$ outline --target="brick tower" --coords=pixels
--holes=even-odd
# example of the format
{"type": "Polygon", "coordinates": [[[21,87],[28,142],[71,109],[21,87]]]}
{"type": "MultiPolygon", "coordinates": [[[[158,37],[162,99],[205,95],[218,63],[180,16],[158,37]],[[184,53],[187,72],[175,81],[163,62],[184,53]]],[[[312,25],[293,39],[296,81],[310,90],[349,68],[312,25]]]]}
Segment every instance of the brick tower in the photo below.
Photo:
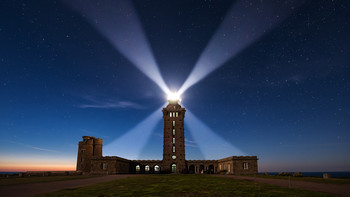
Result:
{"type": "Polygon", "coordinates": [[[163,156],[163,163],[162,167],[163,167],[162,171],[169,171],[175,173],[179,173],[183,172],[186,168],[185,158],[184,127],[184,119],[186,110],[179,104],[179,98],[174,100],[169,100],[169,103],[166,108],[163,108],[164,128],[163,156]]]}
{"type": "Polygon", "coordinates": [[[94,157],[102,157],[102,147],[103,141],[102,139],[88,136],[83,136],[83,141],[79,142],[78,152],[77,163],[77,171],[85,173],[87,173],[91,172],[92,168],[91,163],[91,159],[94,157]]]}

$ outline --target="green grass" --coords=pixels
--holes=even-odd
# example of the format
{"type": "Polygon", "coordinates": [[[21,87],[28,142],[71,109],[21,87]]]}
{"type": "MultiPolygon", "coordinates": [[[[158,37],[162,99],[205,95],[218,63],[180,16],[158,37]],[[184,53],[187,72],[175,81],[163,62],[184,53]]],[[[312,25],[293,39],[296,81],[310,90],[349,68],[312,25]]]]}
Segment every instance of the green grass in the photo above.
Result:
{"type": "Polygon", "coordinates": [[[40,176],[32,177],[19,177],[13,178],[15,177],[7,178],[1,178],[0,181],[0,186],[7,185],[24,184],[33,183],[46,182],[63,181],[67,180],[84,179],[93,177],[97,177],[95,176],[76,175],[72,176],[54,176],[38,177],[40,176]]]}
{"type": "Polygon", "coordinates": [[[245,196],[297,196],[332,196],[328,194],[303,190],[284,188],[276,186],[248,181],[238,180],[226,177],[219,177],[203,175],[145,175],[143,176],[131,177],[108,182],[101,183],[79,188],[60,190],[62,191],[46,194],[40,196],[245,196]]]}
{"type": "MultiPolygon", "coordinates": [[[[334,178],[324,179],[320,177],[295,177],[291,176],[291,181],[304,181],[320,183],[333,184],[350,184],[350,179],[348,178],[334,178]]],[[[278,179],[287,180],[290,178],[287,176],[283,176],[271,175],[265,176],[267,175],[256,175],[256,177],[263,178],[278,179]]],[[[254,175],[245,175],[248,176],[254,177],[254,175]]]]}

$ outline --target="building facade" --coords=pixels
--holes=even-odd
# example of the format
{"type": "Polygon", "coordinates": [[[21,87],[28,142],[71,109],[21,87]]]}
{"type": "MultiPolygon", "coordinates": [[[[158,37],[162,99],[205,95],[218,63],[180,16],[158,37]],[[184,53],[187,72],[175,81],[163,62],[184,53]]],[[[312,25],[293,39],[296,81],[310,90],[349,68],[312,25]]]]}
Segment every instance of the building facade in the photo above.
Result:
{"type": "Polygon", "coordinates": [[[102,148],[103,140],[98,138],[87,136],[83,136],[83,141],[79,142],[77,161],[77,171],[86,174],[107,174],[150,173],[191,173],[200,174],[207,173],[212,174],[221,172],[221,173],[238,175],[247,174],[256,174],[258,171],[257,160],[258,160],[257,156],[233,156],[217,160],[185,160],[185,146],[184,123],[185,114],[186,110],[176,101],[169,100],[169,104],[162,110],[164,121],[163,154],[163,160],[130,160],[115,156],[102,156],[102,148]]]}

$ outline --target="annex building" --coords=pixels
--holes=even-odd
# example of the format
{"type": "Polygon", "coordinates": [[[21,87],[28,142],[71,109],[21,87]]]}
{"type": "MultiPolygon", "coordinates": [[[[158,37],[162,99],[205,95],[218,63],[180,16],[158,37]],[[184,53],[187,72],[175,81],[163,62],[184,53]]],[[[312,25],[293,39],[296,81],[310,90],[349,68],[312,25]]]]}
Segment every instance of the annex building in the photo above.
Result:
{"type": "Polygon", "coordinates": [[[103,139],[87,136],[83,136],[83,140],[79,142],[77,161],[77,171],[86,174],[117,174],[150,173],[194,173],[198,174],[203,173],[215,173],[222,172],[228,174],[233,174],[237,175],[244,174],[254,174],[258,173],[257,156],[233,156],[217,160],[186,160],[185,155],[184,119],[186,110],[179,104],[178,100],[169,100],[169,104],[162,110],[164,121],[163,154],[163,160],[132,160],[115,156],[103,156],[102,151],[103,139]]]}

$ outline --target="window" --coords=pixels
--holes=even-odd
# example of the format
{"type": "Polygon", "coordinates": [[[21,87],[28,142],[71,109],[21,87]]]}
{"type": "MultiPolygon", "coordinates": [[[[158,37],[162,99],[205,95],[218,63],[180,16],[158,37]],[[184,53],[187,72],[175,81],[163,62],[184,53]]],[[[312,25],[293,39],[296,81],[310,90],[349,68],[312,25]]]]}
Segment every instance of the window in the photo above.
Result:
{"type": "Polygon", "coordinates": [[[106,164],[105,163],[101,163],[100,168],[104,170],[106,169],[106,164]]]}
{"type": "Polygon", "coordinates": [[[173,138],[172,143],[175,144],[175,138],[173,138]]]}
{"type": "Polygon", "coordinates": [[[172,164],[171,168],[172,166],[172,171],[173,173],[176,172],[176,164],[172,164]]]}
{"type": "Polygon", "coordinates": [[[136,165],[136,172],[139,172],[140,170],[140,165],[136,165]]]}
{"type": "Polygon", "coordinates": [[[173,129],[173,135],[175,135],[175,129],[173,129]]]}
{"type": "Polygon", "coordinates": [[[154,171],[157,172],[161,171],[160,170],[160,167],[157,165],[154,166],[154,171]]]}
{"type": "Polygon", "coordinates": [[[219,170],[223,169],[222,168],[221,163],[219,166],[219,170]]]}
{"type": "Polygon", "coordinates": [[[176,112],[176,117],[178,117],[178,112],[176,112]]]}
{"type": "Polygon", "coordinates": [[[174,155],[173,154],[172,159],[176,159],[176,156],[174,155]]]}
{"type": "Polygon", "coordinates": [[[243,169],[248,169],[248,163],[247,162],[243,162],[243,169]]]}
{"type": "Polygon", "coordinates": [[[170,112],[170,117],[172,117],[172,112],[170,112]]]}
{"type": "Polygon", "coordinates": [[[231,171],[230,164],[228,164],[228,172],[230,172],[231,171]]]}
{"type": "Polygon", "coordinates": [[[175,146],[173,146],[173,152],[175,152],[175,146]]]}
{"type": "Polygon", "coordinates": [[[150,168],[149,165],[146,165],[145,168],[145,172],[149,172],[150,168]]]}
{"type": "Polygon", "coordinates": [[[175,112],[173,112],[173,117],[175,117],[175,112]]]}
{"type": "Polygon", "coordinates": [[[175,121],[173,121],[173,126],[175,126],[175,121]]]}

